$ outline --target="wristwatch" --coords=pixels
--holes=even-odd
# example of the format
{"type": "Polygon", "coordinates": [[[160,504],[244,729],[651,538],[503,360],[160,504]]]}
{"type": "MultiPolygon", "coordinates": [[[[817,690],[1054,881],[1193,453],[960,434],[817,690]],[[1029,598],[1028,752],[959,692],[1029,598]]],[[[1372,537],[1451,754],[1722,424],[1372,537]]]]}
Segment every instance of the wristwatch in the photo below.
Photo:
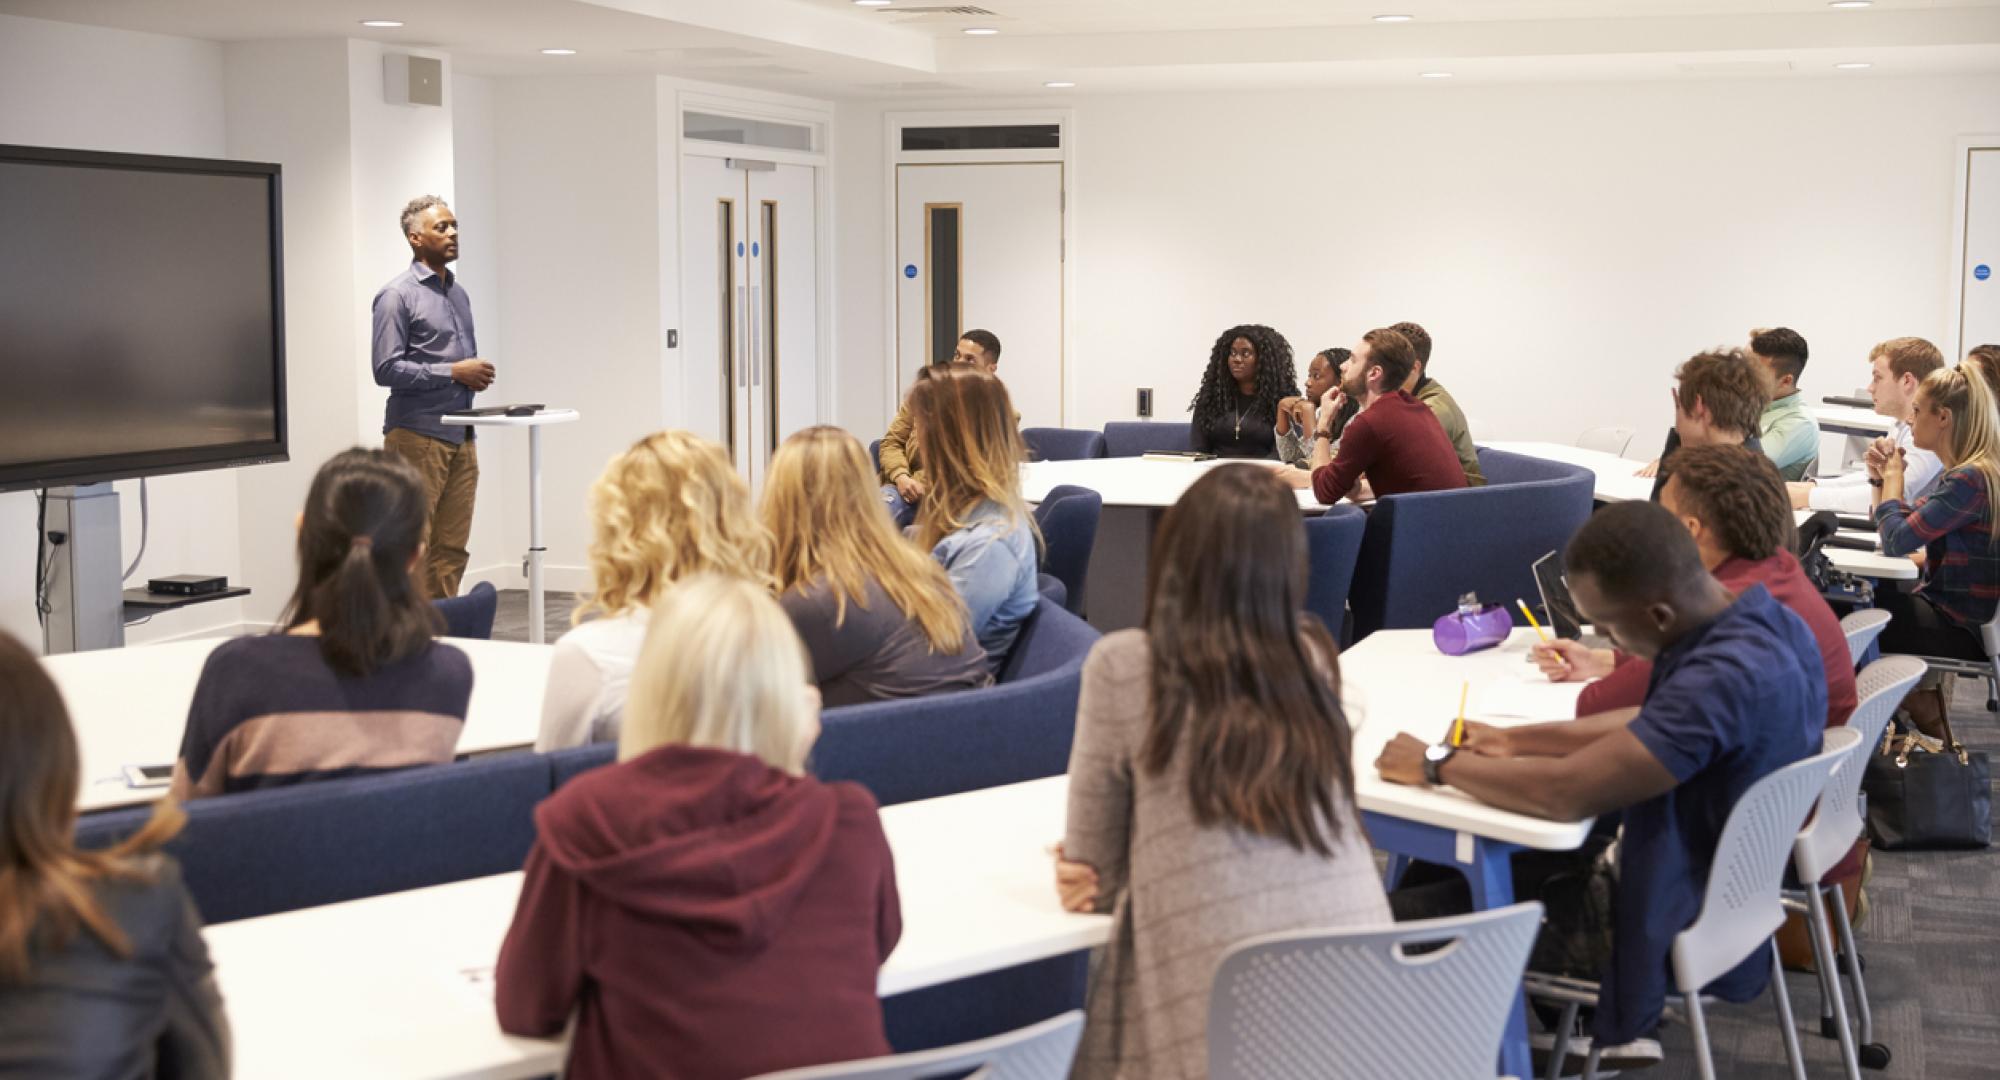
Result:
{"type": "Polygon", "coordinates": [[[1440,775],[1441,766],[1458,753],[1459,747],[1442,742],[1428,746],[1425,750],[1423,762],[1423,775],[1427,784],[1441,787],[1444,783],[1440,775]]]}

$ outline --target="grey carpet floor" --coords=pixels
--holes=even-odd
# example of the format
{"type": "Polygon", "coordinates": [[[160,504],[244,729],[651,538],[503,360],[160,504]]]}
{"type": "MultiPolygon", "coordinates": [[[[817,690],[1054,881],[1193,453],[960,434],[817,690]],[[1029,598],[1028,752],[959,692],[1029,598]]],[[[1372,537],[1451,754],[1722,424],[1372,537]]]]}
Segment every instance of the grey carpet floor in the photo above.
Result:
{"type": "MultiPolygon", "coordinates": [[[[1965,852],[1875,853],[1867,919],[1856,928],[1867,965],[1864,973],[1874,1011],[1875,1039],[1889,1046],[1894,1060],[1879,1076],[1907,1080],[1992,1080],[2000,1075],[2000,850],[1965,852]]],[[[1708,1012],[1718,1075],[1733,1080],[1789,1080],[1774,1009],[1768,996],[1747,1006],[1717,1006],[1708,1012]]],[[[1810,1077],[1840,1076],[1837,1044],[1818,1035],[1819,987],[1813,975],[1793,974],[1787,977],[1810,1077]]],[[[1968,745],[2000,758],[2000,716],[1985,711],[1983,685],[1962,679],[1954,698],[1953,727],[1968,745]]],[[[1668,1059],[1661,1067],[1635,1074],[1667,1080],[1697,1077],[1687,1027],[1672,1024],[1661,1035],[1668,1059]]],[[[501,591],[495,638],[524,641],[527,637],[527,597],[524,589],[501,591]]],[[[575,594],[547,593],[547,636],[551,642],[569,627],[575,594]]]]}

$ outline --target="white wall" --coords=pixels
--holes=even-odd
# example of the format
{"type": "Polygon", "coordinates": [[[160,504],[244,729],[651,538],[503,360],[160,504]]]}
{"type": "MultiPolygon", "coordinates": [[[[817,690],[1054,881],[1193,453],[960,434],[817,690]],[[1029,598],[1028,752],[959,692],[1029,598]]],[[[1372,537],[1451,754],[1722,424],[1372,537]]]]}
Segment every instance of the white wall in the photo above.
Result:
{"type": "MultiPolygon", "coordinates": [[[[0,142],[111,151],[210,157],[225,157],[223,49],[216,43],[0,15],[0,142]]],[[[132,580],[183,572],[225,574],[238,582],[244,574],[235,525],[238,511],[237,476],[256,468],[162,477],[149,481],[151,524],[149,544],[132,580]]],[[[31,492],[0,496],[0,626],[39,650],[40,632],[34,609],[35,499],[31,492]]],[[[228,599],[160,615],[128,631],[128,640],[139,642],[237,624],[241,618],[241,601],[228,599]]],[[[120,482],[125,559],[138,551],[140,522],[136,482],[120,482]]]]}
{"type": "MultiPolygon", "coordinates": [[[[454,268],[471,301],[481,352],[490,358],[507,358],[499,278],[504,256],[500,248],[497,159],[492,80],[454,73],[447,86],[447,101],[451,109],[453,211],[460,224],[463,259],[454,268]]],[[[519,561],[522,551],[510,545],[505,490],[522,482],[526,454],[520,454],[520,470],[514,469],[507,444],[516,441],[503,434],[481,443],[482,474],[475,505],[467,584],[482,578],[502,588],[523,587],[519,561]]],[[[520,400],[500,393],[492,401],[520,400]]]]}
{"type": "MultiPolygon", "coordinates": [[[[1183,416],[1216,332],[1238,321],[1266,321],[1285,333],[1300,356],[1402,318],[1422,322],[1436,337],[1435,372],[1468,410],[1476,437],[1568,440],[1597,423],[1664,432],[1673,366],[1703,346],[1740,343],[1752,325],[1797,327],[1813,345],[1808,392],[1848,391],[1861,382],[1867,346],[1900,333],[1940,337],[1948,315],[1953,138],[2000,127],[2000,78],[1964,77],[1486,87],[1086,97],[1075,102],[1072,425],[1132,417],[1135,386],[1157,388],[1156,417],[1183,416]]],[[[859,431],[880,430],[883,392],[857,368],[890,356],[880,316],[886,279],[880,187],[853,181],[882,155],[880,105],[841,109],[841,420],[859,431]]]]}

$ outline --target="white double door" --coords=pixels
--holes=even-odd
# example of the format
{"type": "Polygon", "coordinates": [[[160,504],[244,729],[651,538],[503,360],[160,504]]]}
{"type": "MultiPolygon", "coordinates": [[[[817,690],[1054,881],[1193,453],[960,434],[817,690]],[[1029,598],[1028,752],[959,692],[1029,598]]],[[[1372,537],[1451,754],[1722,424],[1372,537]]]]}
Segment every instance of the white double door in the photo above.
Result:
{"type": "Polygon", "coordinates": [[[1064,359],[1063,354],[1063,164],[1052,162],[899,165],[897,169],[897,380],[899,392],[907,390],[921,366],[951,357],[960,332],[978,327],[995,333],[1003,346],[998,372],[1025,427],[1061,425],[1063,418],[1064,359]]]}
{"type": "Polygon", "coordinates": [[[687,428],[727,446],[739,471],[754,488],[760,487],[770,456],[785,436],[818,422],[816,169],[809,166],[687,155],[682,168],[683,400],[687,428]]]}

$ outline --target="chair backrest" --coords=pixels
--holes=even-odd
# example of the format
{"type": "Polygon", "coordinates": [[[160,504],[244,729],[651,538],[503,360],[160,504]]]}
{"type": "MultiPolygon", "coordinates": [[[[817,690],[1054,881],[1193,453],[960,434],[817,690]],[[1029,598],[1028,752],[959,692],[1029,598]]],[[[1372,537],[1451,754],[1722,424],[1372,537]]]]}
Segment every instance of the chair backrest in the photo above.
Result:
{"type": "MultiPolygon", "coordinates": [[[[184,878],[206,923],[218,923],[519,870],[534,839],[533,807],[550,792],[549,765],[539,754],[508,754],[371,776],[319,781],[187,802],[187,826],[165,849],[181,862],[184,878]]],[[[110,844],[125,835],[94,827],[87,840],[110,844]]]]}
{"type": "Polygon", "coordinates": [[[1857,676],[1858,705],[1844,727],[1856,733],[1860,750],[1842,758],[1819,801],[1812,818],[1799,833],[1794,844],[1793,863],[1801,883],[1819,881],[1843,859],[1864,827],[1859,793],[1868,758],[1898,705],[1924,674],[1927,666],[1919,657],[1888,656],[1871,664],[1857,676]]]}
{"type": "Polygon", "coordinates": [[[921,1080],[950,1075],[967,1075],[969,1080],[1067,1080],[1082,1031],[1084,1013],[1073,1010],[1033,1025],[978,1041],[900,1055],[769,1073],[753,1080],[921,1080]]]}
{"type": "Polygon", "coordinates": [[[1340,506],[1304,520],[1309,564],[1304,608],[1320,618],[1336,641],[1342,638],[1345,609],[1367,521],[1367,514],[1354,506],[1340,506]]]}
{"type": "Polygon", "coordinates": [[[1892,618],[1889,612],[1879,608],[1865,608],[1851,612],[1840,620],[1840,625],[1848,644],[1853,662],[1858,666],[1868,649],[1884,630],[1892,618]]]}
{"type": "Polygon", "coordinates": [[[1544,907],[1536,901],[1469,915],[1349,930],[1292,932],[1261,936],[1236,945],[1223,956],[1212,985],[1207,1028],[1209,1076],[1215,1080],[1338,1080],[1403,1076],[1450,1080],[1491,1080],[1505,1026],[1515,1003],[1544,907]],[[1438,946],[1419,953],[1406,948],[1419,944],[1438,946]]]}
{"type": "Polygon", "coordinates": [[[1105,434],[1095,430],[1042,427],[1023,428],[1021,434],[1032,460],[1051,461],[1092,459],[1105,457],[1105,434]]]}
{"type": "Polygon", "coordinates": [[[880,450],[883,440],[877,439],[871,442],[868,448],[871,461],[879,474],[881,466],[880,461],[880,450]]]}
{"type": "Polygon", "coordinates": [[[1085,582],[1102,510],[1102,498],[1096,491],[1073,485],[1058,485],[1036,506],[1034,514],[1046,547],[1041,569],[1061,581],[1064,588],[1064,605],[1073,613],[1082,615],[1085,582]]]}
{"type": "Polygon", "coordinates": [[[1099,636],[1095,630],[1056,604],[1044,600],[1026,623],[997,685],[990,688],[826,709],[809,768],[824,780],[851,780],[864,784],[883,806],[1061,774],[1067,770],[1083,661],[1099,636]]]}
{"type": "Polygon", "coordinates": [[[435,600],[434,604],[445,619],[447,636],[462,638],[491,639],[497,608],[497,590],[491,582],[479,582],[465,595],[435,600]]]}
{"type": "Polygon", "coordinates": [[[1595,475],[1582,467],[1481,448],[1480,464],[1490,483],[1484,487],[1383,496],[1369,513],[1348,599],[1357,640],[1379,629],[1428,628],[1441,616],[1453,611],[1461,594],[1475,591],[1482,601],[1512,606],[1516,599],[1537,596],[1532,564],[1550,551],[1560,552],[1591,514],[1595,475]]]}
{"type": "Polygon", "coordinates": [[[1188,452],[1191,448],[1191,423],[1187,421],[1114,421],[1106,424],[1103,430],[1105,441],[1105,457],[1136,457],[1149,452],[1188,452]]]}
{"type": "Polygon", "coordinates": [[[554,791],[581,774],[613,763],[616,759],[617,744],[614,740],[558,750],[542,755],[547,762],[550,774],[550,790],[554,791]]]}
{"type": "Polygon", "coordinates": [[[1579,435],[1576,444],[1579,448],[1600,451],[1622,456],[1627,448],[1634,434],[1634,430],[1630,428],[1606,426],[1587,429],[1579,435]]]}
{"type": "Polygon", "coordinates": [[[1716,847],[1700,913],[1689,927],[1676,936],[1671,950],[1676,989],[1692,994],[1740,964],[1768,942],[1785,918],[1780,893],[1784,870],[1790,862],[1799,826],[1828,785],[1842,757],[1860,751],[1858,732],[1844,726],[1826,731],[1823,751],[1772,772],[1749,787],[1732,807],[1716,847]]]}

